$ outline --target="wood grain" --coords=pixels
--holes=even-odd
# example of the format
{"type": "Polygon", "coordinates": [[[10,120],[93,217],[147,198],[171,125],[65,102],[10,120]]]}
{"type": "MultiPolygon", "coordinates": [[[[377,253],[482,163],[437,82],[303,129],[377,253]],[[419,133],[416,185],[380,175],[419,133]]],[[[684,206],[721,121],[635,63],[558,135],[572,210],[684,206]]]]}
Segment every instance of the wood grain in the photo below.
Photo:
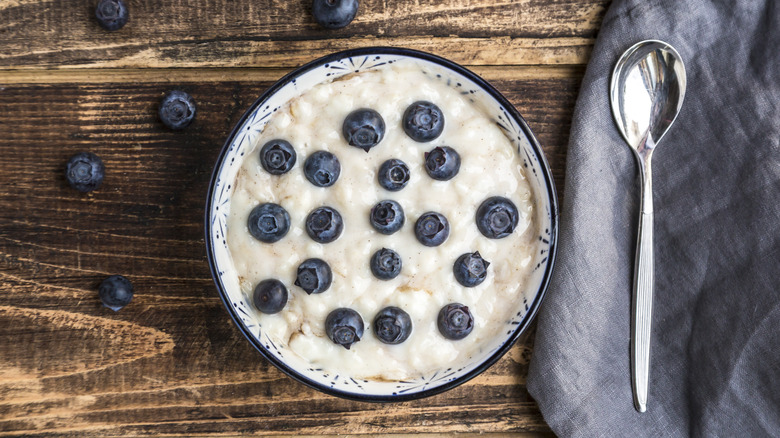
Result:
{"type": "Polygon", "coordinates": [[[362,0],[357,18],[346,29],[330,31],[318,27],[311,16],[309,0],[275,0],[261,1],[205,0],[155,2],[147,0],[130,0],[130,21],[122,30],[113,33],[102,30],[94,19],[94,0],[3,0],[0,5],[0,69],[114,67],[291,67],[333,51],[376,45],[399,46],[428,51],[467,65],[504,65],[583,64],[587,61],[596,32],[609,0],[465,0],[407,1],[362,0]]]}
{"type": "Polygon", "coordinates": [[[216,293],[206,264],[202,221],[205,193],[213,162],[233,124],[265,88],[292,68],[336,50],[379,45],[408,47],[442,55],[471,68],[490,81],[516,105],[544,145],[560,193],[573,100],[608,0],[448,0],[401,2],[362,0],[358,18],[346,29],[330,32],[317,27],[310,15],[310,0],[208,0],[172,1],[130,0],[131,21],[115,34],[103,31],[92,17],[96,0],[0,0],[0,147],[5,153],[0,165],[0,359],[0,436],[300,436],[319,437],[339,434],[442,437],[457,433],[464,437],[549,436],[549,431],[524,385],[533,339],[533,327],[503,359],[471,383],[438,396],[402,404],[375,405],[346,401],[321,394],[293,381],[265,362],[233,326],[216,293]],[[83,196],[66,187],[62,167],[69,156],[84,149],[100,154],[108,167],[105,185],[97,192],[83,196]],[[155,108],[164,91],[176,87],[191,92],[198,102],[198,120],[184,132],[169,132],[156,121],[155,108]],[[99,306],[95,287],[107,274],[125,274],[136,284],[136,299],[118,314],[99,306]]]}
{"type": "MultiPolygon", "coordinates": [[[[0,186],[0,359],[0,435],[81,437],[86,434],[110,436],[167,435],[288,435],[436,433],[550,433],[524,385],[533,337],[533,329],[498,363],[472,382],[441,395],[403,404],[367,404],[332,398],[295,382],[264,361],[233,325],[217,295],[205,259],[202,218],[208,181],[215,159],[233,124],[273,79],[243,76],[261,72],[239,70],[235,77],[198,77],[199,71],[190,71],[180,85],[198,100],[198,120],[184,132],[169,132],[156,120],[156,106],[162,94],[178,82],[175,69],[169,77],[125,80],[117,72],[112,82],[78,80],[47,83],[11,83],[0,88],[0,186]],[[66,187],[62,168],[70,155],[85,150],[100,154],[108,168],[103,188],[85,196],[66,187]],[[100,306],[95,287],[106,276],[118,272],[131,278],[137,293],[130,305],[117,314],[100,306]]],[[[481,71],[524,114],[548,155],[559,189],[562,182],[568,127],[582,69],[570,69],[546,76],[505,67],[481,71]]],[[[19,8],[34,3],[18,0],[19,8]]]]}

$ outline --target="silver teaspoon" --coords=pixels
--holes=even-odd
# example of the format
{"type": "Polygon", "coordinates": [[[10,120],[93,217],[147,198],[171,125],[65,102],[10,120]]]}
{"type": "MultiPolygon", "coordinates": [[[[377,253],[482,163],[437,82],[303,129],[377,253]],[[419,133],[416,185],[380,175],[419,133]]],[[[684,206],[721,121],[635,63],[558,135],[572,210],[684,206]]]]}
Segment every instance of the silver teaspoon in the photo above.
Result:
{"type": "Polygon", "coordinates": [[[646,40],[636,44],[623,53],[613,69],[610,87],[611,108],[615,120],[622,135],[634,153],[639,165],[641,207],[634,272],[632,306],[631,341],[631,370],[634,404],[637,411],[645,412],[647,405],[652,303],[654,285],[653,210],[651,160],[654,149],[674,121],[682,105],[686,87],[686,75],[683,62],[677,51],[669,44],[655,40],[646,40]]]}

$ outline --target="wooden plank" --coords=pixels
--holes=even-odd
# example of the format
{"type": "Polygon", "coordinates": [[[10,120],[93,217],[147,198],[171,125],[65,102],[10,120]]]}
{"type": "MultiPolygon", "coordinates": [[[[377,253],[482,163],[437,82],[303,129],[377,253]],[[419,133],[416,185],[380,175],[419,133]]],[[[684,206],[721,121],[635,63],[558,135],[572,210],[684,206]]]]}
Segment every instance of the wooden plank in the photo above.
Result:
{"type": "Polygon", "coordinates": [[[131,18],[125,28],[113,33],[102,30],[93,17],[92,2],[76,2],[65,0],[7,0],[0,3],[0,68],[75,67],[198,67],[208,66],[235,67],[289,67],[336,50],[377,45],[401,46],[432,52],[469,65],[583,64],[586,60],[609,0],[444,0],[433,2],[390,2],[383,0],[363,0],[356,20],[345,29],[329,31],[318,27],[311,16],[309,0],[272,0],[245,2],[229,0],[200,0],[168,2],[130,2],[131,18]]]}
{"type": "MultiPolygon", "coordinates": [[[[234,123],[271,81],[246,80],[186,81],[181,86],[198,100],[198,119],[185,132],[168,132],[156,119],[155,108],[162,94],[173,86],[169,81],[150,81],[4,85],[0,91],[0,148],[5,152],[0,167],[0,290],[0,416],[0,434],[79,437],[86,434],[119,436],[213,434],[291,435],[531,432],[550,433],[524,385],[533,338],[533,329],[501,360],[473,382],[441,395],[413,402],[383,405],[352,402],[329,397],[293,381],[262,359],[233,325],[215,291],[205,260],[202,217],[208,180],[217,153],[234,123]],[[66,187],[62,169],[69,155],[83,150],[93,151],[104,159],[108,172],[103,188],[84,196],[66,187]],[[126,274],[136,284],[136,298],[117,314],[101,307],[94,290],[107,274],[126,274]]],[[[560,188],[571,111],[581,75],[511,79],[507,68],[500,68],[493,83],[521,110],[543,143],[560,188]]]]}
{"type": "Polygon", "coordinates": [[[128,46],[123,42],[109,46],[101,45],[95,48],[62,49],[55,52],[45,51],[0,55],[0,69],[29,69],[66,67],[71,68],[149,68],[246,67],[296,67],[315,59],[341,50],[378,46],[404,47],[431,53],[442,56],[464,65],[584,65],[589,58],[594,40],[587,38],[531,39],[502,37],[488,38],[430,37],[409,37],[387,38],[367,37],[363,38],[292,41],[230,41],[218,40],[206,41],[196,40],[178,41],[171,44],[161,42],[149,48],[139,45],[128,46]]]}

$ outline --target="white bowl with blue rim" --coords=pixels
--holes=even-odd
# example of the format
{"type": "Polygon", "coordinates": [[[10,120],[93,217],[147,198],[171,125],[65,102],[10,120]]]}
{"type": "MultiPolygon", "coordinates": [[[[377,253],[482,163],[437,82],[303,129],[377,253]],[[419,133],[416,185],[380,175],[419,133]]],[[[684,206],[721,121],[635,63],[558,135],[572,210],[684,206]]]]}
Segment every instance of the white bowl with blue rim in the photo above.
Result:
{"type": "Polygon", "coordinates": [[[205,226],[208,261],[219,293],[230,315],[242,333],[265,358],[291,377],[325,393],[355,400],[384,402],[409,400],[437,394],[464,383],[482,372],[504,355],[527,328],[538,310],[552,274],[557,244],[558,203],[551,173],[539,143],[523,118],[504,96],[474,73],[448,60],[431,54],[403,48],[374,47],[343,51],[320,58],[293,71],[271,86],[246,112],[233,129],[217,160],[208,191],[205,219],[205,226]],[[400,381],[373,381],[351,376],[339,376],[314,367],[304,359],[290,351],[281,340],[271,338],[264,332],[257,313],[241,291],[226,241],[226,226],[233,183],[247,151],[251,150],[273,113],[299,95],[317,85],[351,73],[384,68],[400,60],[410,58],[426,70],[435,72],[439,79],[465,94],[487,111],[517,149],[518,159],[523,164],[536,201],[536,217],[539,245],[533,261],[534,268],[515,306],[514,317],[507,322],[501,339],[495,339],[491,347],[470,358],[468,362],[439,370],[417,378],[400,381]]]}

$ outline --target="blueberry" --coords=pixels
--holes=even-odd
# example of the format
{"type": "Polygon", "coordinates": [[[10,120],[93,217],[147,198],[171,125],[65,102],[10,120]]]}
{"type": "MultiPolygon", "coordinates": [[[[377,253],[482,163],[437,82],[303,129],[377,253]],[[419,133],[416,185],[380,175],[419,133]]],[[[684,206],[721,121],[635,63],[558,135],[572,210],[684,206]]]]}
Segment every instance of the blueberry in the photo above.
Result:
{"type": "Polygon", "coordinates": [[[330,187],[336,182],[340,175],[341,167],[338,158],[330,152],[324,151],[317,151],[312,154],[305,160],[304,167],[304,175],[312,184],[318,187],[330,187]]]}
{"type": "Polygon", "coordinates": [[[338,29],[347,26],[355,17],[357,13],[359,4],[358,0],[314,0],[312,7],[314,18],[322,27],[329,29],[338,29]]]}
{"type": "Polygon", "coordinates": [[[378,173],[378,180],[380,185],[387,190],[392,191],[398,191],[404,188],[410,180],[410,172],[408,166],[403,161],[396,159],[391,159],[384,162],[380,167],[378,173]]]}
{"type": "Polygon", "coordinates": [[[349,350],[352,345],[360,340],[363,335],[364,329],[364,324],[362,319],[356,311],[348,308],[340,308],[330,312],[325,321],[325,330],[327,335],[335,344],[340,345],[349,350]]]}
{"type": "Polygon", "coordinates": [[[188,93],[177,90],[173,90],[166,94],[160,102],[158,113],[160,120],[169,128],[173,130],[180,130],[185,128],[191,124],[195,117],[196,113],[196,107],[194,99],[188,93]]]}
{"type": "Polygon", "coordinates": [[[109,31],[115,31],[121,28],[128,22],[129,14],[127,6],[123,0],[101,0],[97,5],[95,13],[97,19],[100,26],[109,31]]]}
{"type": "Polygon", "coordinates": [[[276,204],[270,203],[266,203],[257,206],[249,214],[247,223],[250,234],[260,241],[267,243],[273,243],[278,241],[288,233],[290,226],[290,217],[287,211],[282,207],[276,204]]]}
{"type": "Polygon", "coordinates": [[[457,303],[452,303],[443,307],[438,314],[437,325],[440,332],[445,338],[452,340],[459,340],[464,338],[470,334],[473,329],[474,323],[473,317],[467,306],[457,303]]]}
{"type": "Polygon", "coordinates": [[[375,252],[370,261],[370,267],[372,272],[375,277],[381,280],[389,280],[397,277],[400,273],[402,266],[402,261],[398,253],[390,249],[383,248],[375,252]]]}
{"type": "Polygon", "coordinates": [[[442,112],[439,107],[430,102],[424,101],[418,101],[409,106],[404,113],[402,121],[404,130],[409,137],[418,142],[428,142],[433,140],[439,136],[442,132],[444,127],[444,117],[442,112]]]}
{"type": "Polygon", "coordinates": [[[316,258],[306,260],[300,264],[297,270],[297,276],[294,284],[300,287],[308,294],[318,294],[324,292],[331,286],[332,280],[332,271],[328,264],[323,260],[316,258]]]}
{"type": "Polygon", "coordinates": [[[70,158],[66,166],[66,178],[71,187],[81,192],[88,192],[99,188],[103,181],[105,172],[105,167],[102,161],[97,155],[88,152],[84,152],[75,155],[70,158]]]}
{"type": "Polygon", "coordinates": [[[385,133],[385,124],[383,119],[379,113],[373,110],[364,108],[353,111],[345,118],[342,128],[342,132],[347,142],[351,145],[362,149],[367,152],[381,141],[385,133]]]}
{"type": "Polygon", "coordinates": [[[412,329],[412,322],[409,314],[400,308],[391,306],[383,309],[377,314],[373,322],[374,333],[379,340],[386,344],[399,344],[407,340],[411,333],[412,329]]]}
{"type": "Polygon", "coordinates": [[[476,223],[481,233],[488,238],[497,239],[505,237],[512,233],[518,224],[518,211],[515,205],[509,199],[498,196],[494,196],[484,201],[477,210],[476,217],[476,223]]]}
{"type": "Polygon", "coordinates": [[[454,275],[457,281],[462,285],[466,287],[474,287],[480,284],[485,280],[487,273],[487,269],[490,263],[482,258],[478,251],[473,253],[466,253],[460,256],[455,262],[453,268],[454,275]]]}
{"type": "Polygon", "coordinates": [[[453,149],[447,146],[433,148],[433,150],[424,154],[425,160],[425,167],[428,174],[431,178],[442,181],[450,180],[457,174],[460,168],[461,160],[459,154],[453,149]]]}
{"type": "Polygon", "coordinates": [[[99,286],[99,296],[104,306],[114,311],[118,311],[125,306],[132,300],[134,293],[134,289],[132,284],[126,277],[119,275],[112,275],[103,280],[99,286]]]}
{"type": "Polygon", "coordinates": [[[386,200],[378,203],[371,209],[370,216],[370,224],[379,232],[386,235],[392,234],[399,230],[403,225],[405,221],[404,211],[398,202],[391,200],[386,200]]]}
{"type": "Polygon", "coordinates": [[[440,245],[448,238],[450,229],[447,219],[441,214],[434,212],[427,212],[420,216],[415,225],[415,233],[417,238],[423,245],[432,247],[440,245]]]}
{"type": "Polygon", "coordinates": [[[274,279],[267,279],[260,282],[256,287],[253,294],[253,303],[257,310],[265,314],[274,314],[280,312],[286,304],[288,299],[288,291],[281,281],[274,279]]]}
{"type": "Polygon", "coordinates": [[[334,209],[330,207],[319,207],[311,212],[306,219],[306,230],[309,236],[318,243],[329,243],[335,241],[341,234],[343,230],[343,221],[341,215],[334,209]]]}
{"type": "Polygon", "coordinates": [[[276,139],[266,142],[260,152],[260,162],[265,171],[273,175],[280,175],[289,172],[296,162],[297,155],[293,147],[288,141],[280,139],[276,139]]]}

